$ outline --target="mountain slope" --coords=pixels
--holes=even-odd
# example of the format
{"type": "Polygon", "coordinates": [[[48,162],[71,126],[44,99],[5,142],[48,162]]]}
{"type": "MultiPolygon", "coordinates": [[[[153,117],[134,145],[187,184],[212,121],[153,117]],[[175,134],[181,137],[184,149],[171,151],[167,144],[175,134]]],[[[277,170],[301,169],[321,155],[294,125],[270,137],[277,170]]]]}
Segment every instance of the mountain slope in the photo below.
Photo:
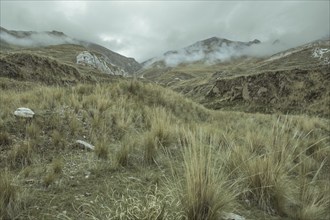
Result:
{"type": "MultiPolygon", "coordinates": [[[[319,40],[297,47],[277,53],[273,55],[260,57],[247,56],[235,57],[223,62],[213,63],[197,62],[181,64],[174,67],[170,67],[156,62],[148,67],[141,70],[139,74],[145,78],[163,85],[188,96],[210,108],[221,109],[227,109],[252,112],[264,112],[301,113],[316,114],[322,116],[329,116],[328,107],[330,103],[327,97],[329,93],[329,87],[330,43],[329,39],[319,40]],[[243,87],[245,92],[248,90],[256,91],[253,87],[257,87],[256,92],[267,89],[267,92],[261,94],[271,93],[260,99],[257,93],[251,96],[251,101],[242,97],[243,87]],[[281,81],[283,77],[288,79],[281,83],[289,88],[290,92],[282,97],[280,84],[274,82],[281,81]],[[274,96],[278,96],[276,103],[272,103],[274,96]],[[211,93],[212,89],[219,90],[219,92],[211,93]],[[302,88],[295,85],[299,84],[304,85],[302,88]],[[233,95],[229,95],[230,90],[233,95]],[[246,87],[247,82],[250,86],[246,87]]],[[[189,51],[193,51],[192,46],[189,51]]]]}
{"type": "Polygon", "coordinates": [[[322,67],[315,69],[299,69],[276,71],[267,71],[253,75],[241,76],[216,80],[211,90],[207,92],[203,101],[206,106],[215,109],[226,109],[253,112],[257,112],[274,113],[279,112],[283,113],[308,114],[316,115],[326,117],[330,116],[329,108],[330,104],[330,76],[328,67],[322,67]]]}
{"type": "Polygon", "coordinates": [[[199,62],[206,63],[210,64],[219,62],[223,62],[232,58],[241,56],[244,49],[252,45],[261,43],[256,39],[253,41],[248,42],[232,41],[225,39],[216,37],[212,37],[195,43],[182,49],[178,50],[169,51],[165,53],[160,57],[153,58],[146,61],[142,63],[145,67],[154,66],[160,66],[164,65],[168,66],[173,67],[186,63],[190,63],[199,62]]]}
{"type": "Polygon", "coordinates": [[[105,71],[105,73],[116,75],[120,73],[120,75],[131,75],[135,72],[141,68],[141,65],[132,58],[128,58],[112,51],[106,48],[96,44],[78,40],[69,37],[62,32],[55,31],[47,32],[21,31],[15,31],[7,30],[1,27],[0,30],[0,37],[1,41],[0,45],[2,51],[17,49],[28,48],[36,48],[52,46],[64,44],[73,44],[82,46],[84,49],[80,52],[87,51],[94,53],[97,56],[99,60],[102,60],[104,64],[110,68],[120,69],[116,71],[105,71]]]}

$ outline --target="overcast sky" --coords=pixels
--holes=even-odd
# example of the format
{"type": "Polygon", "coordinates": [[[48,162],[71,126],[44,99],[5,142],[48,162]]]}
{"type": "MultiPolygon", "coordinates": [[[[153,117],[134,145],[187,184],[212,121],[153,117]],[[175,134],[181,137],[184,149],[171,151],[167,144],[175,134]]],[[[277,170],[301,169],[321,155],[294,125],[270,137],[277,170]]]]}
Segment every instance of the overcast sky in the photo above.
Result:
{"type": "Polygon", "coordinates": [[[56,30],[61,31],[72,37],[97,43],[126,56],[133,57],[140,62],[152,57],[160,55],[169,50],[178,49],[189,45],[197,41],[216,36],[232,40],[249,41],[256,38],[262,41],[268,41],[278,39],[285,41],[290,45],[294,46],[329,35],[330,29],[329,1],[243,1],[110,1],[7,1],[1,0],[1,26],[10,30],[23,30],[46,31],[56,30]]]}

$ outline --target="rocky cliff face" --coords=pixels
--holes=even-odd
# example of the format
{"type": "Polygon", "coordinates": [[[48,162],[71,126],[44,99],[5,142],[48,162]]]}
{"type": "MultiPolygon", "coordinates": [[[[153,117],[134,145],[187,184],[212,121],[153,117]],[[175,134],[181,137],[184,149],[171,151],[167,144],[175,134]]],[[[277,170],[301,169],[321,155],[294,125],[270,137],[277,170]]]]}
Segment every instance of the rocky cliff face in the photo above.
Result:
{"type": "Polygon", "coordinates": [[[205,105],[212,108],[217,109],[235,108],[241,110],[254,112],[256,111],[270,113],[278,112],[285,113],[300,113],[305,112],[329,117],[330,113],[328,107],[330,104],[329,95],[330,97],[330,77],[329,70],[324,66],[317,69],[298,69],[278,71],[271,71],[263,72],[258,74],[228,78],[217,80],[212,88],[207,94],[204,101],[205,105]]]}
{"type": "Polygon", "coordinates": [[[126,72],[122,69],[115,66],[110,65],[105,61],[104,57],[98,57],[94,54],[91,53],[87,51],[82,51],[84,52],[79,53],[76,58],[76,63],[82,65],[89,66],[98,70],[101,72],[112,75],[119,75],[126,76],[129,74],[126,72]]]}
{"type": "Polygon", "coordinates": [[[97,52],[97,53],[101,54],[105,62],[106,62],[114,66],[120,67],[122,69],[129,75],[131,75],[141,69],[142,65],[137,62],[134,58],[130,58],[123,56],[108,49],[99,45],[91,43],[85,43],[84,45],[88,50],[97,52]]]}

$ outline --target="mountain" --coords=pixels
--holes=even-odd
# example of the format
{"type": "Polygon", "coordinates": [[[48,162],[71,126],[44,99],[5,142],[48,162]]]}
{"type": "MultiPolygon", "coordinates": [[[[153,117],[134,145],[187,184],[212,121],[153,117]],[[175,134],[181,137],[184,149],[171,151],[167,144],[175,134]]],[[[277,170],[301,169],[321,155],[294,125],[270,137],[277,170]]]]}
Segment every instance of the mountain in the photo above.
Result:
{"type": "MultiPolygon", "coordinates": [[[[270,219],[330,219],[329,207],[330,169],[329,109],[330,85],[329,63],[330,53],[329,40],[317,41],[265,57],[242,56],[219,62],[210,63],[203,60],[176,66],[151,67],[140,71],[145,78],[122,77],[127,59],[96,45],[74,42],[63,33],[54,31],[41,34],[36,32],[4,32],[16,42],[1,40],[0,61],[0,219],[165,219],[169,220],[186,219],[270,219]],[[50,45],[47,41],[52,40],[60,43],[50,45]],[[124,61],[120,67],[112,62],[124,61]]],[[[213,45],[227,45],[232,43],[222,40],[212,39],[199,45],[204,54],[213,54],[213,45]]],[[[187,53],[196,53],[193,47],[186,49],[187,53]]]]}
{"type": "Polygon", "coordinates": [[[215,37],[212,37],[195,43],[179,50],[175,50],[166,52],[162,56],[150,59],[142,63],[145,67],[154,66],[160,66],[165,65],[170,67],[174,67],[186,63],[201,62],[211,64],[228,60],[234,57],[239,57],[243,55],[243,50],[252,45],[258,44],[261,42],[256,39],[249,42],[231,41],[227,39],[215,37]]]}
{"type": "MultiPolygon", "coordinates": [[[[222,109],[252,112],[272,113],[276,112],[289,113],[305,113],[323,116],[329,116],[328,107],[330,103],[328,98],[330,94],[329,76],[330,54],[330,39],[321,39],[293,48],[269,55],[257,56],[247,53],[253,44],[253,49],[264,46],[259,41],[245,42],[237,42],[216,38],[212,38],[196,43],[183,49],[181,54],[189,57],[193,54],[202,54],[202,59],[187,63],[181,63],[175,66],[166,66],[166,59],[179,53],[175,51],[171,51],[164,54],[163,59],[154,60],[138,72],[139,76],[170,88],[189,97],[211,109],[222,109]],[[207,59],[212,58],[214,54],[220,53],[230,55],[218,62],[211,62],[207,59]]],[[[276,44],[282,44],[278,40],[276,44]]]]}
{"type": "MultiPolygon", "coordinates": [[[[0,26],[0,37],[1,41],[0,45],[2,51],[7,50],[27,49],[31,49],[43,47],[44,50],[49,46],[63,45],[65,44],[67,45],[72,44],[82,46],[81,51],[76,55],[76,59],[79,57],[83,57],[81,53],[90,54],[86,58],[89,62],[84,62],[85,64],[97,69],[105,73],[112,75],[122,75],[127,76],[131,75],[135,72],[141,68],[141,65],[132,58],[128,58],[110,50],[97,44],[89,42],[78,40],[70,37],[66,35],[62,32],[56,31],[45,32],[25,31],[16,31],[8,30],[0,26]]],[[[76,64],[77,63],[83,63],[80,58],[80,61],[76,60],[76,64]]]]}

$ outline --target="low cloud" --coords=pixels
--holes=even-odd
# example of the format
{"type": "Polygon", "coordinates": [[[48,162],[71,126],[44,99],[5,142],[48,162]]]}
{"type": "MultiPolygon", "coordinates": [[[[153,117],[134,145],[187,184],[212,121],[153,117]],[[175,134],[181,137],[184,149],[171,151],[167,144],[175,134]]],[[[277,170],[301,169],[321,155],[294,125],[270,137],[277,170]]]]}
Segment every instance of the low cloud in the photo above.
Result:
{"type": "Polygon", "coordinates": [[[24,37],[17,37],[13,35],[9,34],[5,32],[1,32],[0,35],[0,40],[3,41],[8,42],[8,43],[20,46],[28,47],[47,46],[51,45],[68,44],[78,44],[78,41],[66,36],[57,36],[47,33],[41,33],[43,32],[37,33],[31,33],[31,35],[24,37]]]}
{"type": "Polygon", "coordinates": [[[223,42],[212,42],[210,46],[209,44],[206,45],[200,42],[194,44],[185,48],[173,51],[170,51],[160,56],[147,61],[143,66],[148,67],[155,63],[163,62],[165,66],[171,67],[175,67],[181,64],[188,64],[198,62],[211,65],[214,64],[228,61],[232,59],[237,58],[244,56],[255,57],[268,57],[280,52],[284,51],[297,46],[300,46],[304,43],[297,41],[293,42],[294,39],[285,38],[284,41],[278,40],[254,43],[250,42],[226,42],[226,40],[223,42]]]}
{"type": "Polygon", "coordinates": [[[201,62],[205,62],[207,64],[214,64],[214,63],[227,61],[234,57],[237,57],[241,55],[241,51],[233,46],[228,44],[225,44],[220,47],[216,48],[212,48],[210,52],[206,52],[204,47],[200,45],[194,46],[193,52],[185,49],[178,50],[175,53],[167,54],[159,58],[159,60],[164,60],[165,65],[170,67],[174,67],[182,63],[191,63],[201,61],[201,62]]]}
{"type": "Polygon", "coordinates": [[[97,43],[123,55],[133,57],[140,62],[158,56],[167,51],[181,48],[200,40],[215,36],[236,41],[248,41],[256,38],[264,42],[272,42],[277,39],[286,44],[288,48],[323,37],[330,32],[329,17],[329,1],[322,1],[314,0],[312,1],[69,1],[1,1],[0,14],[1,26],[7,29],[18,30],[46,31],[53,30],[61,31],[76,39],[97,43]],[[286,41],[289,35],[295,41],[286,41]]]}

